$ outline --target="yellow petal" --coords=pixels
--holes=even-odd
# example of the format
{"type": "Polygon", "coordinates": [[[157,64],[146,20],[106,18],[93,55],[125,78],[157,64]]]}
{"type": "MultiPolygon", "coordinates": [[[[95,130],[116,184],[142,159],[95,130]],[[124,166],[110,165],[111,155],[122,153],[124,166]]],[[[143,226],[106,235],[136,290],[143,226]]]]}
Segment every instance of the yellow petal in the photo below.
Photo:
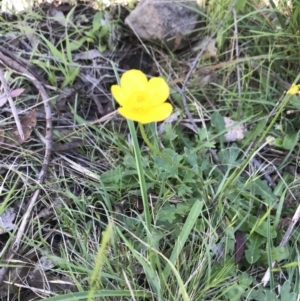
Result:
{"type": "Polygon", "coordinates": [[[148,81],[146,76],[142,71],[133,69],[132,70],[126,71],[121,77],[120,84],[121,82],[121,87],[127,93],[135,91],[141,91],[146,90],[148,81]]]}
{"type": "Polygon", "coordinates": [[[143,114],[138,110],[136,110],[131,108],[125,107],[120,107],[118,110],[119,114],[128,119],[139,122],[143,119],[143,114]]]}
{"type": "Polygon", "coordinates": [[[300,85],[298,85],[292,84],[292,86],[287,92],[287,94],[292,95],[296,94],[300,92],[300,85]]]}
{"type": "Polygon", "coordinates": [[[153,108],[146,112],[146,113],[143,117],[143,121],[142,119],[141,123],[147,123],[163,121],[164,120],[170,116],[173,110],[173,108],[171,104],[169,103],[164,103],[160,105],[153,108]]]}
{"type": "Polygon", "coordinates": [[[170,89],[168,85],[164,79],[156,77],[157,78],[151,78],[148,83],[148,96],[151,100],[153,106],[155,106],[161,104],[165,102],[169,96],[170,92],[170,89]]]}
{"type": "Polygon", "coordinates": [[[135,110],[131,108],[125,107],[119,108],[118,111],[125,118],[145,124],[158,121],[162,121],[167,118],[171,115],[173,109],[171,104],[169,103],[164,103],[160,105],[145,111],[141,110],[135,110]]]}
{"type": "Polygon", "coordinates": [[[112,85],[111,88],[111,92],[116,101],[122,106],[124,106],[126,103],[127,98],[128,100],[127,94],[120,86],[116,85],[112,85]]]}

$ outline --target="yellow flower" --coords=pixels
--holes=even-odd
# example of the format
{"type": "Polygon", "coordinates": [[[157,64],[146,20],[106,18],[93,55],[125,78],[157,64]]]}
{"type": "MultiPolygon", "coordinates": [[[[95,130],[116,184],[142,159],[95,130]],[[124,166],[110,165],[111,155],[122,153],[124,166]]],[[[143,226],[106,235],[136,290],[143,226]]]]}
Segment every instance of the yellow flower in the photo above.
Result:
{"type": "Polygon", "coordinates": [[[169,95],[170,91],[168,86],[165,80],[161,78],[152,78],[148,81],[146,75],[141,71],[132,69],[132,70],[127,71],[121,76],[120,85],[113,85],[111,88],[112,95],[120,105],[118,112],[125,118],[145,124],[157,121],[162,121],[171,115],[173,109],[171,103],[165,103],[169,95]]]}
{"type": "Polygon", "coordinates": [[[294,95],[300,92],[300,85],[298,85],[292,84],[292,86],[287,92],[287,94],[294,95]]]}

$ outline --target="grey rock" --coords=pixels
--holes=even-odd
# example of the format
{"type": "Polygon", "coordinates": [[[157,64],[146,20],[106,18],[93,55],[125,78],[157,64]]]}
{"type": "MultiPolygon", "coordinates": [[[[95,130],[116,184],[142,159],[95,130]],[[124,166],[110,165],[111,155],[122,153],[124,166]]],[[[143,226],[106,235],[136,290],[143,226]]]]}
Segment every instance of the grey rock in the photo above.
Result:
{"type": "Polygon", "coordinates": [[[184,47],[197,32],[199,28],[203,27],[205,23],[203,16],[200,12],[200,8],[195,0],[142,0],[125,20],[125,22],[139,38],[162,44],[173,50],[177,50],[184,47]]]}

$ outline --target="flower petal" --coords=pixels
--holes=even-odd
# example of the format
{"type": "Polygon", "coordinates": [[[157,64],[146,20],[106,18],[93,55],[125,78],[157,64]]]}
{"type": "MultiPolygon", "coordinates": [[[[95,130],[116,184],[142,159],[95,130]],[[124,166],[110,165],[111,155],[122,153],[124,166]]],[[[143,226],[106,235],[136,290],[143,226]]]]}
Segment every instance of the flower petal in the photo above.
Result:
{"type": "Polygon", "coordinates": [[[142,114],[137,110],[131,108],[125,107],[120,107],[118,110],[119,114],[128,119],[139,122],[143,119],[143,114],[142,114]]]}
{"type": "Polygon", "coordinates": [[[293,85],[291,87],[286,93],[290,95],[294,95],[300,92],[300,85],[291,84],[293,85]]]}
{"type": "Polygon", "coordinates": [[[146,76],[142,71],[133,69],[132,70],[126,71],[121,77],[120,82],[121,84],[121,88],[127,93],[135,91],[142,91],[146,90],[148,81],[146,76]]]}
{"type": "Polygon", "coordinates": [[[148,88],[148,97],[151,98],[152,105],[155,106],[161,104],[165,102],[169,96],[170,92],[170,89],[168,85],[164,79],[156,77],[157,78],[152,78],[149,80],[147,90],[148,88]]]}
{"type": "Polygon", "coordinates": [[[126,103],[127,98],[128,100],[127,94],[120,86],[116,85],[112,85],[111,88],[111,92],[116,101],[122,106],[124,106],[126,103]]]}
{"type": "Polygon", "coordinates": [[[149,123],[157,121],[157,122],[162,121],[169,117],[172,113],[173,109],[172,105],[169,103],[164,103],[151,109],[145,114],[144,119],[141,123],[149,123]]]}
{"type": "Polygon", "coordinates": [[[143,112],[140,111],[142,110],[135,110],[131,108],[123,107],[118,109],[118,112],[124,117],[131,120],[139,122],[143,124],[151,123],[152,122],[161,121],[167,118],[171,115],[173,109],[171,104],[169,103],[164,103],[160,105],[150,109],[143,112]]]}

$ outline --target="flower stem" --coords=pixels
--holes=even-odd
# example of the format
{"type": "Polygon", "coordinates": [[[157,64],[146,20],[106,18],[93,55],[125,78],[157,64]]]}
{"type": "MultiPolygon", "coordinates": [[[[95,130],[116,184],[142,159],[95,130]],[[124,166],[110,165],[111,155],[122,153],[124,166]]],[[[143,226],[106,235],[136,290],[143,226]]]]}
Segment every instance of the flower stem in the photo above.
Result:
{"type": "Polygon", "coordinates": [[[143,124],[139,123],[138,125],[143,139],[152,152],[160,156],[165,159],[164,157],[165,157],[158,149],[154,147],[154,146],[150,141],[148,138],[144,128],[143,124]]]}
{"type": "MultiPolygon", "coordinates": [[[[153,145],[148,138],[144,128],[143,124],[139,123],[139,129],[141,133],[142,137],[147,145],[153,153],[154,153],[162,158],[170,164],[179,168],[187,171],[192,173],[197,176],[197,177],[200,181],[200,184],[204,187],[204,182],[200,175],[192,169],[185,166],[181,164],[175,162],[170,159],[166,156],[159,150],[153,146],[153,145]]],[[[203,191],[204,193],[206,192],[204,191],[203,191]]],[[[208,198],[205,199],[208,200],[208,198]]]]}
{"type": "Polygon", "coordinates": [[[137,138],[137,136],[135,128],[133,121],[129,120],[127,120],[134,146],[135,157],[136,161],[138,175],[140,186],[142,199],[143,203],[145,220],[146,224],[147,234],[149,241],[150,244],[153,239],[152,238],[151,213],[150,215],[149,205],[148,201],[146,184],[143,167],[142,168],[142,163],[141,154],[137,138]]]}
{"type": "MultiPolygon", "coordinates": [[[[139,127],[142,137],[147,145],[150,149],[151,151],[165,160],[172,165],[174,165],[178,167],[186,170],[191,171],[190,169],[186,167],[171,160],[161,152],[161,151],[154,147],[154,146],[150,141],[148,138],[144,128],[143,124],[139,123],[139,127]]],[[[193,172],[195,173],[194,170],[193,172]]]]}

